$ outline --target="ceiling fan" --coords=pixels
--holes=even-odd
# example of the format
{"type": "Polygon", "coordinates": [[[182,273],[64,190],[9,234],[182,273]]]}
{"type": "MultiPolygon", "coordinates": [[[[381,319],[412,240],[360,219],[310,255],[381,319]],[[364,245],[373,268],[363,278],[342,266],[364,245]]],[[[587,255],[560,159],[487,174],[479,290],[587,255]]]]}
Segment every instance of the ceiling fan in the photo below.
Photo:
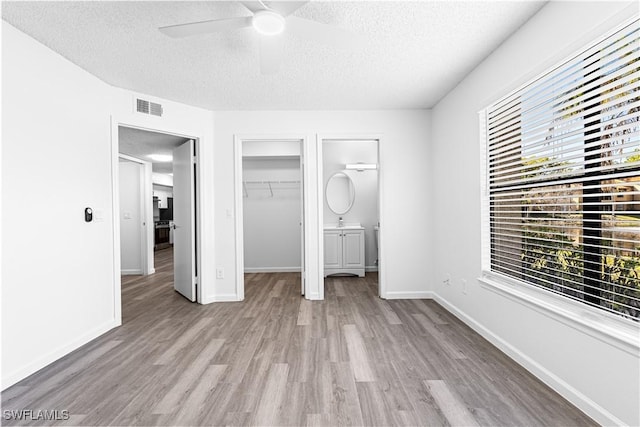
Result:
{"type": "Polygon", "coordinates": [[[262,74],[271,74],[277,72],[282,61],[283,49],[283,41],[281,35],[285,32],[314,41],[342,47],[349,47],[360,41],[355,34],[337,27],[291,15],[310,1],[286,1],[244,0],[239,2],[252,12],[252,16],[248,16],[188,23],[160,27],[159,30],[166,35],[178,38],[210,33],[228,31],[251,26],[260,34],[260,68],[262,74]]]}

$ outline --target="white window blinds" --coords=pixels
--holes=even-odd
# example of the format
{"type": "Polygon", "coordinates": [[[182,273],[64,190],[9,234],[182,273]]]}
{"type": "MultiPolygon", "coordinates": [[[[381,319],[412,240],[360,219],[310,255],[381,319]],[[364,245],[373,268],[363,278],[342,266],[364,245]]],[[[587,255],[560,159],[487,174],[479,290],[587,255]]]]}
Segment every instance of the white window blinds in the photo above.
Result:
{"type": "Polygon", "coordinates": [[[640,318],[640,53],[639,24],[637,20],[618,32],[582,52],[525,87],[489,107],[483,125],[486,145],[483,149],[486,157],[488,222],[488,263],[491,271],[636,320],[640,318]]]}

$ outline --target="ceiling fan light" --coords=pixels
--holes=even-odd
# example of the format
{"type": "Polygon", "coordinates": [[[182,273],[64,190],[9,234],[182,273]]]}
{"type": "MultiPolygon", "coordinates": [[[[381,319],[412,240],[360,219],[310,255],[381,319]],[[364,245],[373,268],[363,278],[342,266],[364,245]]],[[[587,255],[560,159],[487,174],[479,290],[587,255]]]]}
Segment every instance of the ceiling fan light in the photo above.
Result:
{"type": "Polygon", "coordinates": [[[285,28],[285,18],[278,13],[268,10],[263,10],[255,13],[252,19],[252,24],[256,31],[264,35],[274,35],[282,33],[285,28]]]}

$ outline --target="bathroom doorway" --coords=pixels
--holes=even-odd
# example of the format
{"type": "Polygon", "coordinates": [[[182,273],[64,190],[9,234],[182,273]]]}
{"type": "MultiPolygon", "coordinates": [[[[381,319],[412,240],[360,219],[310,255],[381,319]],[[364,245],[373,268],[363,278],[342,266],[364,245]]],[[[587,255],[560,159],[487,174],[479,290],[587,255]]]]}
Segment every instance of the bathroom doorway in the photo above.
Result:
{"type": "Polygon", "coordinates": [[[325,137],[320,139],[318,174],[320,178],[318,184],[319,200],[322,222],[320,241],[322,248],[320,252],[322,257],[321,274],[324,285],[324,298],[360,293],[368,293],[384,297],[383,287],[381,247],[381,195],[380,138],[335,138],[325,137]]]}
{"type": "Polygon", "coordinates": [[[236,275],[238,295],[244,300],[245,292],[259,293],[255,286],[272,279],[285,284],[288,291],[300,295],[304,295],[306,282],[305,265],[305,243],[304,138],[245,138],[237,137],[235,145],[236,173],[236,246],[237,268],[236,275]]]}

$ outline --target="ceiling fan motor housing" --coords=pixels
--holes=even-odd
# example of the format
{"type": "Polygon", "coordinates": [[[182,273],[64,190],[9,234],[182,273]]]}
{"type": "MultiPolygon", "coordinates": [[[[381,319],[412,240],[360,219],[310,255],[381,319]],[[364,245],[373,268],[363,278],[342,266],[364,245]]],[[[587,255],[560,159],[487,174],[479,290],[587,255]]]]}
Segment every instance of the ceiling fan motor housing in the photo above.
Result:
{"type": "Polygon", "coordinates": [[[285,28],[285,18],[276,12],[269,10],[256,11],[252,19],[252,26],[260,33],[266,35],[274,35],[282,33],[285,28]]]}

